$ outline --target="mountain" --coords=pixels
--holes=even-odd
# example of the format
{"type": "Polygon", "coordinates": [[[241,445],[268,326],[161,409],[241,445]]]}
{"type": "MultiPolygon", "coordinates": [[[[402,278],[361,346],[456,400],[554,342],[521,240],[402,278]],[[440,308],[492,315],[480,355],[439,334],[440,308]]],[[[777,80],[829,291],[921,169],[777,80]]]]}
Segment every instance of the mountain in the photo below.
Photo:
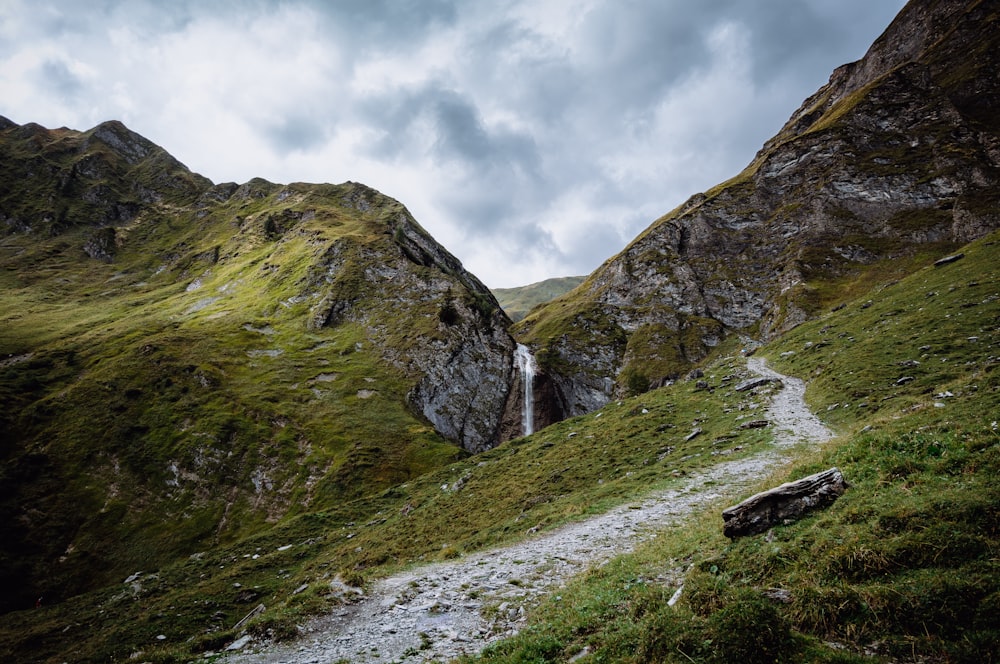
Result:
{"type": "MultiPolygon", "coordinates": [[[[810,382],[807,400],[840,437],[760,482],[762,489],[836,464],[852,486],[832,507],[764,535],[728,541],[715,511],[697,515],[638,550],[585,575],[529,613],[530,628],[484,652],[486,661],[873,661],[994,661],[1000,601],[997,412],[1000,401],[998,245],[997,3],[980,0],[911,2],[861,61],[838,69],[741,174],[666,214],[573,290],[534,310],[514,328],[491,294],[419,226],[402,204],[360,184],[210,183],[116,121],[82,132],[0,121],[0,606],[0,657],[11,662],[209,661],[234,643],[297,638],[311,616],[343,611],[372,580],[417,562],[445,559],[515,540],[700,476],[722,461],[773,453],[774,428],[764,415],[770,389],[741,391],[749,351],[810,382]],[[520,438],[522,382],[513,362],[515,339],[536,349],[541,372],[533,383],[537,434],[520,438]]],[[[444,603],[425,612],[445,622],[444,603]]],[[[724,493],[709,481],[691,490],[724,493]]]]}
{"type": "Polygon", "coordinates": [[[1000,59],[1000,34],[995,3],[965,0],[910,2],[860,61],[836,69],[828,83],[803,103],[774,138],[768,141],[742,173],[665,214],[573,291],[532,312],[515,327],[515,334],[536,351],[548,391],[539,394],[554,419],[591,411],[624,394],[637,394],[680,377],[730,335],[768,340],[878,283],[894,280],[933,256],[939,256],[1000,226],[1000,83],[995,75],[1000,59]]]}
{"type": "Polygon", "coordinates": [[[493,294],[512,321],[516,322],[524,318],[531,309],[568,292],[584,281],[586,277],[567,277],[553,278],[520,287],[491,289],[493,294]]]}
{"type": "Polygon", "coordinates": [[[0,126],[0,369],[2,472],[0,558],[4,590],[0,610],[30,606],[40,594],[56,601],[197,550],[241,537],[290,516],[371,494],[520,433],[520,392],[509,321],[488,290],[422,228],[401,204],[363,185],[278,185],[261,180],[214,185],[116,121],[82,132],[0,121],[0,126]]]}

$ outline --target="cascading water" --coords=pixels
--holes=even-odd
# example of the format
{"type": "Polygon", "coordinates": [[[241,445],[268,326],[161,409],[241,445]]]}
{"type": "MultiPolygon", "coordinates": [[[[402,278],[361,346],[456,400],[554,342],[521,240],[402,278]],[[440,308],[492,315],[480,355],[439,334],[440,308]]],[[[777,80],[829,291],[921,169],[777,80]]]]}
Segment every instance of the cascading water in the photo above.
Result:
{"type": "Polygon", "coordinates": [[[521,344],[517,344],[514,356],[522,378],[523,390],[522,423],[523,436],[527,436],[533,434],[534,414],[534,405],[533,384],[537,366],[533,356],[528,348],[521,344]]]}

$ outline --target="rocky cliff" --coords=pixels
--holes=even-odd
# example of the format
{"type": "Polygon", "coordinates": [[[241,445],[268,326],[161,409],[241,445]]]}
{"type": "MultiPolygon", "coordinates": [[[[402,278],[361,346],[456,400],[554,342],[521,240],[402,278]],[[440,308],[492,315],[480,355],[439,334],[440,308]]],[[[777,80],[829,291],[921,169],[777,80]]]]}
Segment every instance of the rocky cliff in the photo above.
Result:
{"type": "Polygon", "coordinates": [[[567,416],[586,412],[621,394],[640,392],[681,375],[733,332],[767,339],[834,305],[860,285],[890,280],[910,262],[925,260],[1000,226],[1000,85],[997,77],[1000,31],[997,3],[963,0],[910,3],[860,61],[838,68],[824,87],[810,97],[740,175],[691,199],[655,222],[618,255],[606,262],[583,285],[520,322],[516,334],[537,350],[554,389],[547,399],[567,416]]]}

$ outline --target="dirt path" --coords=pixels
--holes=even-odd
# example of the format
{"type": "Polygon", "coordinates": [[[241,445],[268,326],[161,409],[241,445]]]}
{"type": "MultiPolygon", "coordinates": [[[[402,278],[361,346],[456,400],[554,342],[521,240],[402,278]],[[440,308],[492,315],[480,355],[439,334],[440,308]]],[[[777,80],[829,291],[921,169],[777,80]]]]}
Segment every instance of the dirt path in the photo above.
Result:
{"type": "Polygon", "coordinates": [[[313,620],[295,643],[265,647],[261,652],[232,655],[228,661],[234,664],[325,664],[342,660],[353,662],[413,662],[446,661],[461,654],[478,652],[490,642],[517,632],[524,624],[524,607],[553,592],[573,576],[612,557],[630,551],[646,537],[665,526],[677,523],[695,510],[723,496],[735,495],[783,459],[781,448],[800,442],[818,442],[831,438],[831,432],[808,410],[803,400],[804,382],[769,370],[762,359],[750,358],[747,369],[761,376],[781,379],[784,386],[775,396],[767,413],[776,433],[776,449],[744,459],[721,463],[703,472],[689,476],[679,487],[649,495],[646,499],[503,548],[465,556],[459,560],[419,567],[378,582],[364,599],[334,614],[313,620]]]}

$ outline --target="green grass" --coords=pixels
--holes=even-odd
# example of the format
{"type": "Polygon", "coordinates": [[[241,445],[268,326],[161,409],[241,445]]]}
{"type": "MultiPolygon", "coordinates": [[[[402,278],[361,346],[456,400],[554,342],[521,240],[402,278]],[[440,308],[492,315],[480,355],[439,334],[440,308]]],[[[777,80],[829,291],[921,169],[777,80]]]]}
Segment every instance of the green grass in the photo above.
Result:
{"type": "MultiPolygon", "coordinates": [[[[188,562],[159,567],[156,582],[136,601],[120,584],[121,579],[111,579],[110,590],[91,593],[36,611],[7,614],[0,638],[9,648],[31,648],[44,660],[48,647],[57,660],[60,631],[74,615],[88,614],[85,632],[94,635],[79,645],[81,659],[102,659],[140,648],[153,662],[189,657],[232,635],[227,629],[260,601],[269,611],[254,621],[251,629],[280,636],[293,633],[295,623],[340,601],[329,589],[329,581],[338,574],[357,583],[420,560],[445,558],[522,537],[531,528],[545,529],[600,511],[676,481],[698,468],[759,449],[768,438],[765,429],[739,430],[741,421],[759,417],[765,399],[731,390],[742,375],[739,361],[732,357],[720,363],[707,377],[717,397],[708,402],[692,382],[612,405],[600,413],[560,423],[528,439],[516,440],[448,468],[416,477],[376,495],[345,500],[318,487],[309,499],[296,497],[286,518],[248,538],[207,541],[198,565],[188,562]],[[191,645],[166,645],[149,652],[149,632],[196,635],[191,645]],[[252,601],[244,603],[245,594],[227,589],[235,582],[256,590],[252,601]],[[687,443],[683,441],[697,424],[705,432],[687,443]],[[313,593],[291,594],[305,582],[313,593]],[[225,620],[211,618],[221,611],[225,620]]],[[[352,463],[363,466],[376,460],[361,447],[348,453],[352,463]]],[[[406,461],[413,468],[426,451],[417,446],[406,461]]],[[[156,568],[135,560],[130,571],[156,568]]],[[[215,514],[205,524],[218,522],[215,514]]]]}
{"type": "MultiPolygon", "coordinates": [[[[467,456],[408,407],[407,394],[418,377],[408,368],[387,362],[382,349],[429,343],[441,337],[434,298],[387,298],[359,273],[402,261],[416,282],[451,279],[457,297],[470,297],[459,272],[407,264],[390,230],[408,222],[403,207],[373,191],[355,185],[276,185],[256,179],[221,201],[195,203],[179,194],[139,208],[138,215],[114,228],[119,245],[111,263],[87,258],[82,248],[105,212],[83,207],[73,212],[89,219],[44,221],[48,212],[27,205],[50,197],[31,191],[5,199],[5,210],[42,232],[5,234],[0,241],[0,450],[1,573],[4,651],[60,660],[65,641],[49,630],[85,605],[99,627],[79,644],[74,659],[103,661],[126,655],[146,638],[147,609],[128,596],[113,610],[121,580],[139,570],[162,570],[149,591],[165,602],[154,606],[172,632],[183,631],[186,617],[199,626],[223,624],[242,609],[240,595],[230,599],[214,577],[203,586],[184,575],[189,554],[213,551],[228,561],[229,548],[306,514],[333,510],[339,523],[350,523],[366,511],[359,500],[467,456]],[[166,608],[193,590],[221,597],[206,615],[200,605],[182,617],[166,608]],[[327,323],[323,302],[345,301],[364,314],[327,323]],[[18,613],[44,596],[43,612],[18,613]],[[360,192],[367,210],[347,205],[360,192]]],[[[112,190],[133,178],[150,188],[165,170],[160,163],[136,174],[95,142],[102,165],[91,174],[112,190]]],[[[74,132],[39,132],[38,137],[66,144],[44,153],[45,168],[69,170],[81,157],[84,138],[74,132]]],[[[0,177],[20,178],[25,153],[5,142],[8,153],[0,177]]],[[[313,606],[314,591],[296,596],[295,605],[313,606]]],[[[192,175],[189,189],[209,186],[192,175]]],[[[86,176],[77,183],[83,189],[96,183],[86,176]]]]}
{"type": "MultiPolygon", "coordinates": [[[[361,584],[416,562],[454,557],[605,510],[680,481],[685,474],[768,447],[769,429],[740,429],[741,422],[762,417],[766,393],[738,394],[731,388],[744,375],[732,336],[705,366],[707,390],[688,380],[618,402],[470,459],[404,406],[415,375],[383,360],[378,347],[406,350],[443,339],[442,323],[462,309],[490,316],[494,304],[453,274],[427,268],[420,247],[397,230],[402,207],[360,187],[248,183],[222,204],[192,203],[198,178],[171,171],[181,181],[161,205],[146,207],[115,231],[121,243],[111,264],[85,258],[81,249],[106,208],[82,204],[52,211],[41,204],[52,192],[34,189],[15,213],[54,234],[8,234],[0,242],[0,427],[2,438],[0,565],[8,612],[0,618],[0,657],[44,661],[189,661],[222,647],[239,633],[233,626],[260,603],[267,607],[246,629],[279,639],[293,636],[300,621],[346,601],[332,580],[361,584]],[[449,303],[388,299],[359,275],[388,253],[407,256],[414,281],[454,278],[449,303]],[[334,315],[353,306],[364,319],[334,315]]],[[[823,247],[800,255],[807,281],[794,296],[820,319],[801,326],[763,350],[778,368],[810,380],[809,401],[842,435],[837,442],[762,483],[760,488],[834,464],[841,465],[853,488],[827,511],[775,530],[771,539],[724,540],[715,511],[584,577],[539,607],[524,635],[491,648],[484,660],[551,661],[589,652],[589,661],[858,660],[868,650],[891,656],[989,662],[997,635],[997,427],[997,235],[970,245],[960,263],[903,276],[951,246],[935,245],[852,272],[825,269],[823,247]],[[777,587],[792,593],[788,605],[768,601],[763,591],[777,587]],[[680,605],[665,605],[683,578],[686,586],[680,605]]],[[[590,298],[593,278],[526,320],[527,342],[558,339],[616,347],[635,362],[621,377],[635,394],[698,358],[687,353],[711,322],[687,318],[674,340],[663,325],[625,335],[590,298]]],[[[98,183],[113,184],[130,172],[99,145],[89,147],[98,183]]],[[[79,155],[80,139],[54,132],[49,166],[79,155]]],[[[891,219],[899,230],[920,230],[928,217],[891,219]]],[[[149,188],[164,170],[161,165],[132,174],[149,188]]],[[[752,168],[726,186],[752,186],[752,168]]],[[[541,359],[559,363],[542,342],[541,359]]],[[[115,193],[133,203],[135,191],[115,193]]]]}
{"type": "MultiPolygon", "coordinates": [[[[988,619],[996,606],[996,498],[991,479],[998,469],[998,435],[986,413],[997,412],[995,236],[967,248],[964,261],[925,270],[797,329],[764,351],[779,369],[811,379],[808,400],[843,435],[837,442],[762,483],[761,488],[835,464],[841,466],[853,487],[828,510],[776,530],[770,543],[758,536],[731,543],[723,538],[717,509],[580,579],[538,608],[523,635],[492,647],[482,658],[494,661],[554,661],[588,650],[591,661],[717,661],[755,657],[740,650],[752,631],[759,639],[753,652],[800,661],[857,661],[876,642],[882,654],[926,653],[956,659],[991,661],[983,643],[996,636],[988,619]],[[761,599],[763,589],[786,588],[794,598],[788,606],[761,599]],[[664,603],[686,578],[682,602],[670,609],[664,603]],[[775,631],[758,635],[759,620],[774,623],[775,631]],[[915,376],[898,385],[897,368],[915,376]],[[900,367],[915,352],[920,365],[900,367]]],[[[505,542],[636,499],[717,461],[764,449],[770,439],[767,429],[739,430],[740,422],[762,417],[767,394],[735,393],[743,362],[728,345],[705,370],[710,392],[688,380],[626,400],[436,471],[410,478],[386,478],[388,489],[356,499],[317,487],[289,498],[294,507],[278,522],[245,537],[208,540],[200,556],[159,567],[140,565],[150,579],[137,594],[119,578],[106,588],[37,610],[7,614],[0,629],[0,641],[9,653],[30,650],[42,661],[61,661],[65,628],[78,635],[78,660],[99,661],[141,650],[144,661],[187,661],[236,637],[233,625],[260,602],[268,609],[248,625],[252,632],[277,638],[293,636],[300,620],[345,601],[329,584],[337,576],[359,584],[418,561],[442,559],[505,542]],[[705,433],[683,442],[696,425],[705,433]]],[[[362,378],[371,374],[348,326],[317,340],[310,331],[266,333],[228,326],[240,341],[232,355],[282,342],[287,362],[271,362],[268,386],[317,377],[316,356],[331,362],[321,369],[362,378]]],[[[275,454],[300,455],[299,435],[283,436],[274,437],[275,454]]],[[[345,453],[354,469],[376,468],[362,447],[345,453]]],[[[238,318],[254,329],[281,328],[273,317],[238,318]]],[[[266,410],[268,388],[247,386],[257,410],[266,410]]],[[[213,370],[239,380],[238,362],[227,364],[224,353],[213,370]]],[[[333,452],[308,451],[319,459],[340,459],[333,452]]],[[[413,435],[434,436],[412,423],[413,435]]],[[[221,421],[213,436],[234,424],[221,421]]],[[[56,359],[44,371],[62,371],[56,359]]],[[[256,425],[274,414],[249,419],[256,425]]]]}

